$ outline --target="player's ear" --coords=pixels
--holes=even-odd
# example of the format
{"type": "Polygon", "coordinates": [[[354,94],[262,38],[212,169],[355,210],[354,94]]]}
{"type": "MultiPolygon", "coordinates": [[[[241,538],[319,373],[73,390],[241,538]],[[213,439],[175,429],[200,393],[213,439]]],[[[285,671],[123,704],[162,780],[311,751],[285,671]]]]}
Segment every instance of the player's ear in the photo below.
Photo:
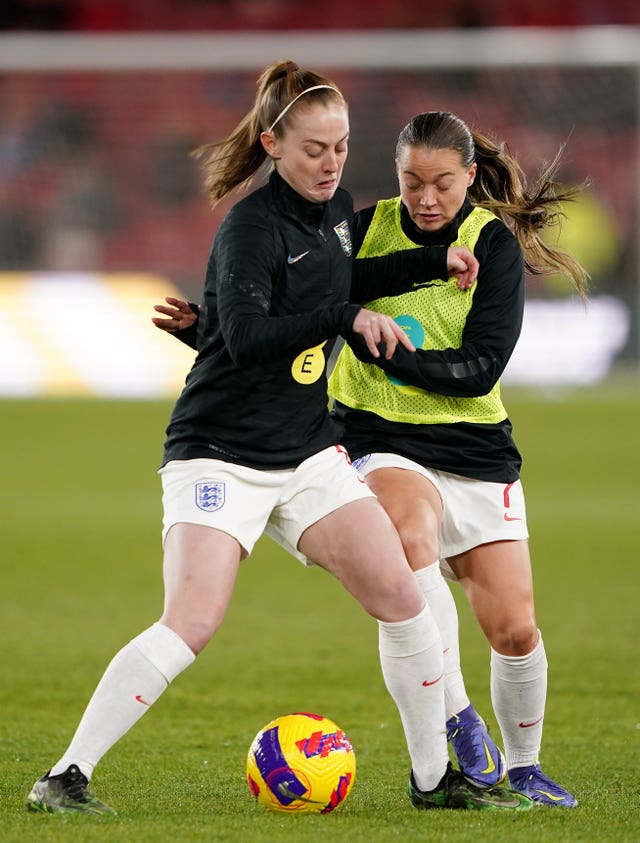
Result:
{"type": "Polygon", "coordinates": [[[477,170],[477,163],[474,162],[471,166],[468,172],[468,182],[467,186],[469,187],[474,183],[477,170]]]}
{"type": "Polygon", "coordinates": [[[279,150],[279,144],[277,139],[271,131],[263,131],[260,135],[260,141],[265,151],[272,159],[276,160],[281,157],[279,150]]]}

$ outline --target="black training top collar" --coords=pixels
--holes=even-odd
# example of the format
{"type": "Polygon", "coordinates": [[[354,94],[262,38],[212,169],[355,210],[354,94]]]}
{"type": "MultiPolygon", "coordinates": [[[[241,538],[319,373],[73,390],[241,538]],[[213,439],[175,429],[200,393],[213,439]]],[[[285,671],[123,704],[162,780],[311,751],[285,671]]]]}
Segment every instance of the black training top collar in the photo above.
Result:
{"type": "Polygon", "coordinates": [[[323,217],[326,207],[326,203],[315,203],[306,199],[291,187],[275,170],[270,176],[269,183],[275,201],[282,210],[306,224],[317,225],[323,217]]]}

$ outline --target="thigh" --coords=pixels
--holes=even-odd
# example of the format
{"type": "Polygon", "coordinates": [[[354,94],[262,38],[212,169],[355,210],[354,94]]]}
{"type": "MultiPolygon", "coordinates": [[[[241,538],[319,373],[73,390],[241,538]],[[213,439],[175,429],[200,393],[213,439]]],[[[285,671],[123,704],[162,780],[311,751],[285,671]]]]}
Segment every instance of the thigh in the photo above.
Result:
{"type": "Polygon", "coordinates": [[[412,569],[419,570],[437,561],[439,557],[439,540],[443,509],[440,494],[434,483],[425,476],[413,470],[389,467],[376,469],[366,475],[366,481],[390,517],[399,533],[406,556],[412,569]]]}
{"type": "Polygon", "coordinates": [[[195,652],[199,652],[208,642],[223,620],[232,594],[243,550],[235,538],[217,529],[195,524],[179,523],[170,528],[165,540],[163,569],[165,590],[165,602],[162,622],[177,632],[195,652]]]}
{"type": "Polygon", "coordinates": [[[384,621],[399,621],[408,619],[418,614],[424,606],[424,600],[406,560],[397,531],[377,500],[371,497],[346,504],[317,521],[304,531],[299,542],[300,551],[315,563],[332,573],[372,616],[384,621]]]}
{"type": "Polygon", "coordinates": [[[471,549],[459,555],[450,557],[448,561],[466,594],[483,631],[494,649],[506,655],[521,655],[530,651],[535,645],[537,637],[531,565],[527,540],[491,542],[471,549]]]}

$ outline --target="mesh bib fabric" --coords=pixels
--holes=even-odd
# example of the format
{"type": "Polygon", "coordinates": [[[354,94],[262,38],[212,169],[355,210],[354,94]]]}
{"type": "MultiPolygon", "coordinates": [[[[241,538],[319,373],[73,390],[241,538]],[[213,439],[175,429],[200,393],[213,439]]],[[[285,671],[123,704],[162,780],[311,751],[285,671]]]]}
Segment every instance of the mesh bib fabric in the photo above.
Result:
{"type": "MultiPolygon", "coordinates": [[[[424,424],[466,422],[497,423],[508,416],[501,401],[499,383],[484,397],[458,398],[437,394],[403,383],[372,364],[363,364],[346,345],[339,356],[329,382],[329,392],[332,397],[349,407],[375,413],[391,421],[424,424]]],[[[426,282],[419,278],[414,281],[414,290],[397,296],[374,299],[365,305],[370,309],[388,314],[403,328],[417,348],[441,350],[448,348],[460,348],[463,331],[477,285],[466,291],[459,290],[454,277],[426,282]]],[[[419,247],[403,233],[400,220],[401,198],[396,197],[378,202],[373,218],[357,257],[382,256],[400,250],[419,247]]],[[[472,253],[484,225],[497,217],[486,209],[474,208],[460,226],[457,239],[451,246],[466,246],[472,253]]]]}

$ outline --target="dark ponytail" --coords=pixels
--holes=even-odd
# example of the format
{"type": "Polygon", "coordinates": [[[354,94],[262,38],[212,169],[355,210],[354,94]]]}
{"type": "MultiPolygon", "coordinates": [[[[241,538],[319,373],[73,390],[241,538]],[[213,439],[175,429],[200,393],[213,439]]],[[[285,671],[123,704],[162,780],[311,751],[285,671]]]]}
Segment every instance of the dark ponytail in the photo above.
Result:
{"type": "Polygon", "coordinates": [[[405,146],[422,146],[432,149],[450,149],[459,152],[463,167],[468,168],[476,161],[477,170],[474,182],[467,191],[474,204],[491,210],[510,227],[522,248],[527,268],[532,274],[545,274],[557,271],[568,276],[576,290],[585,298],[589,276],[583,266],[570,255],[548,244],[541,236],[542,229],[559,224],[562,218],[560,203],[575,199],[581,188],[565,188],[555,180],[563,149],[559,151],[555,158],[541,169],[533,185],[528,188],[525,174],[504,143],[497,144],[482,134],[473,131],[458,117],[448,112],[428,112],[415,116],[400,134],[396,149],[396,161],[405,146]]]}

